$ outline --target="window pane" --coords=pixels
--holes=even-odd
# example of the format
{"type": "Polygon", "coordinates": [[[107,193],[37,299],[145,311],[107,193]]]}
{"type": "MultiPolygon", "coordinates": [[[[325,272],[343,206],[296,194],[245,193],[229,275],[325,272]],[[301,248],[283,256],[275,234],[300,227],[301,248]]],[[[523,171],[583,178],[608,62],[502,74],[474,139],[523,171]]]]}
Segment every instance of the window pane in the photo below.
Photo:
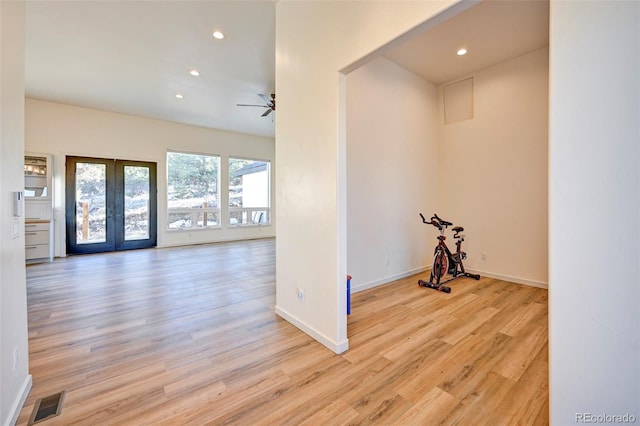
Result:
{"type": "Polygon", "coordinates": [[[219,227],[218,214],[217,212],[203,211],[205,212],[198,212],[197,217],[197,227],[219,227]]]}
{"type": "Polygon", "coordinates": [[[76,240],[77,244],[101,243],[106,241],[106,166],[103,164],[85,163],[76,163],[76,231],[77,229],[76,240]]]}
{"type": "Polygon", "coordinates": [[[267,210],[246,209],[238,208],[232,208],[229,213],[230,215],[230,225],[243,225],[252,224],[256,225],[263,224],[270,224],[269,211],[267,210]]]}
{"type": "Polygon", "coordinates": [[[137,166],[124,166],[124,189],[125,195],[124,210],[124,216],[125,240],[148,239],[149,237],[149,168],[137,166]]]}
{"type": "Polygon", "coordinates": [[[219,227],[218,217],[219,201],[219,170],[220,158],[216,156],[168,152],[167,157],[167,190],[168,214],[168,229],[176,229],[204,227],[219,227]],[[203,209],[193,213],[186,209],[203,209]]]}
{"type": "Polygon", "coordinates": [[[168,215],[169,229],[175,229],[190,228],[192,225],[192,218],[190,213],[173,213],[170,211],[168,215]]]}
{"type": "Polygon", "coordinates": [[[207,228],[220,226],[219,219],[219,212],[215,209],[171,209],[169,212],[169,229],[207,228]]]}
{"type": "Polygon", "coordinates": [[[266,161],[260,161],[230,158],[229,163],[229,193],[230,225],[269,224],[270,220],[269,210],[270,206],[270,163],[266,161]]]}

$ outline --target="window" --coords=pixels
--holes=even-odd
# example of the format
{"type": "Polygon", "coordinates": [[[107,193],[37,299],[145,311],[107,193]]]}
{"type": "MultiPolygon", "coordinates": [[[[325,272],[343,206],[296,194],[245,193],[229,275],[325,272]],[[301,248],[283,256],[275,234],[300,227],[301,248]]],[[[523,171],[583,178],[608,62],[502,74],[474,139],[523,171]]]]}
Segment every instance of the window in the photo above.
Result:
{"type": "Polygon", "coordinates": [[[167,185],[168,229],[203,229],[220,227],[219,182],[220,156],[167,152],[167,185]]]}
{"type": "Polygon", "coordinates": [[[260,161],[230,158],[229,163],[229,224],[237,226],[248,225],[270,225],[270,163],[266,161],[260,161]]]}

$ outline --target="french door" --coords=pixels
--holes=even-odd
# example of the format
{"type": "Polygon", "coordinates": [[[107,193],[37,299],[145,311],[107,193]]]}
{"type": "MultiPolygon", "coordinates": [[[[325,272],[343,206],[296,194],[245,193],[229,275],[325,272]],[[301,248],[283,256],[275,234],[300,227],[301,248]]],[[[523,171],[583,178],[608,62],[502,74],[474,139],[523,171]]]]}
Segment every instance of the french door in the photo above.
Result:
{"type": "Polygon", "coordinates": [[[66,156],[66,210],[67,254],[83,254],[153,247],[157,241],[157,202],[156,163],[134,161],[66,156]]]}

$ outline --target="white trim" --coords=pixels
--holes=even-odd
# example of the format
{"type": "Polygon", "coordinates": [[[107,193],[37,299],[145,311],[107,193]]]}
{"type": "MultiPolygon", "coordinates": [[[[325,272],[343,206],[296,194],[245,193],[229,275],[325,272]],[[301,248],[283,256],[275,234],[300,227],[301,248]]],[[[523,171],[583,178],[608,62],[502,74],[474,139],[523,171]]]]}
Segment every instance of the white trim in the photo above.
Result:
{"type": "Polygon", "coordinates": [[[475,269],[471,270],[466,271],[479,274],[483,277],[487,277],[501,280],[518,284],[524,285],[541,288],[548,289],[548,284],[543,282],[527,279],[498,274],[483,271],[475,269]]]}
{"type": "Polygon", "coordinates": [[[298,328],[323,345],[337,354],[345,352],[349,347],[349,343],[348,338],[340,342],[335,342],[331,339],[299,319],[278,306],[275,306],[275,313],[298,328]]]}
{"type": "Polygon", "coordinates": [[[417,274],[422,273],[431,269],[431,266],[426,266],[390,276],[367,283],[361,284],[354,286],[352,282],[351,293],[355,293],[385,284],[417,274]]]}
{"type": "Polygon", "coordinates": [[[336,302],[338,311],[336,329],[336,340],[348,339],[348,329],[347,308],[348,304],[345,279],[347,277],[348,257],[347,244],[348,246],[347,217],[348,194],[347,186],[347,79],[346,74],[338,72],[338,124],[336,182],[336,208],[335,212],[337,220],[336,251],[337,270],[338,274],[336,286],[336,302]]]}
{"type": "MultiPolygon", "coordinates": [[[[431,266],[425,267],[415,269],[402,273],[380,279],[367,283],[356,285],[358,286],[351,285],[351,293],[355,293],[385,284],[430,270],[431,266]]],[[[535,287],[546,289],[548,289],[548,284],[543,282],[493,273],[474,269],[474,270],[467,269],[467,272],[471,272],[479,274],[483,277],[487,277],[501,280],[513,283],[535,287]]]]}
{"type": "Polygon", "coordinates": [[[16,424],[20,413],[32,387],[32,376],[28,375],[25,380],[16,399],[15,400],[9,411],[9,415],[5,424],[5,426],[10,426],[16,424]]]}
{"type": "Polygon", "coordinates": [[[194,246],[212,244],[231,242],[238,242],[254,240],[269,239],[274,239],[276,235],[262,235],[258,236],[234,237],[216,239],[216,240],[196,242],[192,241],[184,242],[180,242],[168,244],[159,244],[154,247],[148,249],[162,249],[175,248],[189,246],[194,246]]]}

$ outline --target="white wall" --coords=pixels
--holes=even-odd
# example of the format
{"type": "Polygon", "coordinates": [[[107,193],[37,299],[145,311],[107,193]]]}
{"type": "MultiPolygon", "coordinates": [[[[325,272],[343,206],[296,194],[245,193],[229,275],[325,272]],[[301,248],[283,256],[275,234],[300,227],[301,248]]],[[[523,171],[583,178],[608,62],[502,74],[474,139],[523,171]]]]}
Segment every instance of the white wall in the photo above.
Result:
{"type": "MultiPolygon", "coordinates": [[[[577,412],[597,415],[635,415],[635,423],[640,420],[640,122],[640,2],[559,1],[551,3],[549,202],[550,239],[549,244],[550,412],[551,424],[574,424],[577,412]]],[[[618,420],[597,423],[624,423],[618,420]]]]}
{"type": "Polygon", "coordinates": [[[418,214],[422,212],[429,217],[436,209],[438,188],[437,115],[437,90],[434,85],[384,58],[379,58],[347,75],[347,78],[347,246],[347,269],[352,278],[351,287],[354,292],[422,271],[430,266],[436,234],[433,227],[422,224],[418,214]]]}
{"type": "Polygon", "coordinates": [[[30,152],[49,153],[54,154],[54,187],[56,256],[65,255],[64,182],[65,156],[71,155],[157,162],[158,196],[158,246],[165,246],[253,238],[271,237],[275,235],[274,202],[272,196],[272,225],[263,227],[228,228],[228,220],[223,218],[223,227],[219,229],[180,231],[167,231],[166,200],[166,154],[168,150],[221,155],[221,205],[228,205],[228,157],[233,157],[262,159],[271,161],[273,171],[275,165],[274,140],[270,138],[186,125],[159,120],[31,99],[26,99],[26,120],[25,149],[30,152]]]}
{"type": "Polygon", "coordinates": [[[13,424],[31,387],[31,377],[28,373],[28,345],[24,237],[24,217],[14,218],[12,197],[13,191],[22,191],[24,187],[23,163],[24,147],[24,2],[2,2],[0,4],[0,220],[0,421],[1,425],[13,424]],[[14,351],[17,352],[17,366],[14,370],[14,351]],[[14,238],[14,225],[19,234],[14,238]]]}
{"type": "Polygon", "coordinates": [[[454,1],[402,2],[390,1],[363,2],[357,1],[328,2],[324,1],[282,1],[276,3],[276,84],[279,100],[278,119],[276,123],[276,183],[278,214],[276,269],[277,281],[276,312],[336,352],[341,352],[349,348],[346,333],[346,156],[344,79],[340,72],[387,43],[458,2],[454,1]],[[299,302],[297,288],[305,290],[305,301],[299,302]]]}
{"type": "Polygon", "coordinates": [[[469,256],[465,266],[480,273],[510,281],[547,287],[548,241],[547,204],[548,101],[548,47],[504,62],[472,74],[474,98],[474,118],[445,125],[441,89],[440,94],[439,138],[440,189],[438,207],[439,216],[465,228],[466,237],[463,247],[469,256]],[[480,257],[484,252],[486,261],[480,257]]]}

